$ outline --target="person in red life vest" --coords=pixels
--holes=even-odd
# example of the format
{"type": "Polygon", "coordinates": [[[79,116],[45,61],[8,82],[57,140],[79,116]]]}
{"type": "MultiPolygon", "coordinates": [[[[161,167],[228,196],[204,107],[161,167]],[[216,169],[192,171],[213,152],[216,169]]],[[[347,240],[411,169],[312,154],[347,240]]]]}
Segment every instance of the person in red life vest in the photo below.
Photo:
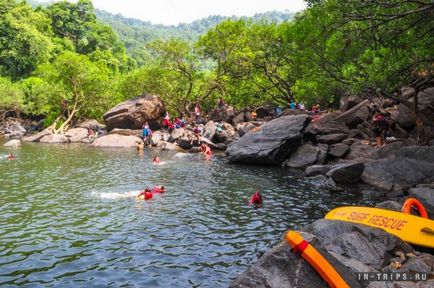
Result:
{"type": "Polygon", "coordinates": [[[249,202],[249,205],[255,205],[257,206],[262,205],[263,199],[262,200],[262,195],[257,191],[256,191],[251,198],[249,202]]]}
{"type": "Polygon", "coordinates": [[[164,193],[165,191],[165,187],[160,185],[161,186],[156,186],[150,191],[153,193],[164,193]]]}
{"type": "Polygon", "coordinates": [[[201,148],[201,153],[207,156],[208,156],[212,155],[212,151],[208,144],[204,143],[202,143],[201,148]]]}
{"type": "Polygon", "coordinates": [[[160,162],[161,162],[159,157],[158,156],[154,156],[152,161],[154,165],[155,164],[160,164],[160,162]]]}
{"type": "Polygon", "coordinates": [[[15,160],[16,159],[15,155],[11,152],[10,152],[7,158],[9,160],[15,160]]]}
{"type": "Polygon", "coordinates": [[[154,196],[153,195],[152,191],[148,188],[147,188],[136,197],[141,198],[139,197],[143,196],[145,200],[150,199],[154,196]]]}
{"type": "Polygon", "coordinates": [[[163,128],[167,128],[169,127],[170,119],[169,113],[166,110],[166,114],[163,120],[162,124],[163,128]]]}

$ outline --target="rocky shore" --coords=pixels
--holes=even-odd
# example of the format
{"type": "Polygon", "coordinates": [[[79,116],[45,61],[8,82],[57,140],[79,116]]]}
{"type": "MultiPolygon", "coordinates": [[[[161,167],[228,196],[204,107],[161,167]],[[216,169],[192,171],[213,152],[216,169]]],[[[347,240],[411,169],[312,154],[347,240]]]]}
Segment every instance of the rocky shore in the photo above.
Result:
{"type": "MultiPolygon", "coordinates": [[[[378,205],[384,209],[399,210],[407,196],[418,198],[427,209],[430,216],[434,216],[434,86],[418,93],[418,112],[424,123],[425,144],[420,146],[416,140],[418,133],[414,116],[408,107],[387,99],[372,99],[368,101],[356,96],[343,97],[340,111],[316,114],[307,111],[285,110],[279,115],[274,115],[274,106],[266,105],[256,110],[257,119],[252,119],[249,111],[235,111],[231,106],[216,107],[202,127],[201,142],[207,143],[215,150],[225,151],[229,162],[238,163],[281,166],[291,169],[302,169],[312,184],[341,193],[350,185],[358,188],[361,192],[381,194],[392,200],[378,205]],[[374,147],[372,127],[373,102],[389,115],[390,127],[388,143],[381,147],[374,147]]],[[[302,229],[303,234],[336,268],[352,287],[434,287],[434,260],[433,251],[422,252],[382,230],[361,225],[321,219],[316,221],[302,229]],[[357,272],[424,272],[430,277],[427,281],[413,282],[374,282],[358,279],[357,272]]],[[[200,144],[195,138],[192,124],[172,131],[162,130],[160,124],[166,112],[159,96],[145,95],[119,104],[104,115],[104,125],[94,120],[84,121],[62,134],[54,134],[48,129],[33,133],[41,124],[22,124],[17,119],[1,124],[0,133],[11,140],[5,146],[19,147],[21,141],[47,143],[87,143],[95,147],[133,148],[142,143],[140,126],[148,122],[154,131],[149,143],[164,150],[173,150],[187,152],[197,152],[200,144]],[[89,136],[89,130],[95,131],[97,136],[89,136]]],[[[287,244],[283,242],[268,252],[234,281],[231,287],[325,287],[325,283],[311,267],[299,257],[291,252],[287,244]]],[[[415,95],[411,88],[403,88],[401,95],[411,102],[415,95]]]]}

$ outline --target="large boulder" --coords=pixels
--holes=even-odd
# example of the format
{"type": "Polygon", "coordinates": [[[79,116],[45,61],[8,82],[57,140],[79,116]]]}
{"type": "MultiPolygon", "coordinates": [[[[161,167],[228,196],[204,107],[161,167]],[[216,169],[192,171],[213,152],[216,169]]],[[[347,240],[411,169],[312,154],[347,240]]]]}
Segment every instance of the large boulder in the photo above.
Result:
{"type": "Polygon", "coordinates": [[[21,146],[21,141],[17,139],[13,139],[15,140],[11,140],[7,142],[2,146],[6,147],[17,147],[21,146]]]}
{"type": "Polygon", "coordinates": [[[365,122],[363,121],[367,121],[370,116],[369,105],[369,101],[365,100],[347,111],[338,116],[335,120],[339,122],[345,123],[348,127],[352,128],[356,128],[358,124],[365,122]]]}
{"type": "Polygon", "coordinates": [[[349,150],[349,146],[343,143],[338,143],[331,146],[330,147],[328,154],[336,158],[340,158],[344,156],[348,151],[349,150]]]}
{"type": "Polygon", "coordinates": [[[216,125],[214,121],[208,121],[203,128],[202,132],[202,136],[205,137],[210,140],[213,140],[214,136],[216,132],[216,125]]]}
{"type": "Polygon", "coordinates": [[[301,146],[296,150],[296,151],[292,153],[286,164],[288,167],[297,168],[305,168],[314,164],[324,164],[323,160],[321,156],[321,149],[318,147],[314,146],[311,144],[305,144],[301,146]]]}
{"type": "Polygon", "coordinates": [[[414,118],[412,109],[402,104],[400,104],[398,110],[398,115],[396,120],[399,124],[400,126],[404,128],[409,129],[415,126],[415,118],[414,118]]]}
{"type": "MultiPolygon", "coordinates": [[[[320,288],[328,286],[311,265],[310,265],[301,257],[297,254],[292,252],[290,248],[286,242],[282,242],[265,254],[245,272],[237,277],[229,287],[234,288],[246,288],[250,287],[261,288],[281,288],[285,287],[290,288],[320,288]]],[[[348,283],[355,288],[362,287],[357,281],[355,274],[348,269],[327,252],[315,236],[307,233],[302,233],[303,237],[313,245],[331,264],[348,283]]]]}
{"type": "Polygon", "coordinates": [[[68,138],[64,135],[60,134],[50,134],[43,137],[39,140],[40,143],[55,144],[64,143],[68,143],[70,142],[68,138]]]}
{"type": "Polygon", "coordinates": [[[362,175],[362,181],[373,186],[383,189],[388,190],[402,191],[417,184],[424,184],[434,182],[434,146],[410,146],[400,148],[388,155],[388,157],[382,159],[365,161],[365,169],[362,175]]]}
{"type": "Polygon", "coordinates": [[[39,142],[40,139],[48,135],[49,135],[53,134],[47,129],[46,129],[42,131],[30,136],[24,137],[21,139],[25,142],[39,142]]]}
{"type": "Polygon", "coordinates": [[[418,104],[419,112],[424,122],[425,123],[429,124],[434,125],[434,87],[432,87],[424,90],[418,93],[418,104]]]}
{"type": "Polygon", "coordinates": [[[332,167],[332,169],[328,171],[327,176],[331,177],[336,183],[340,183],[347,184],[357,183],[360,179],[364,169],[364,164],[360,162],[355,162],[351,163],[341,163],[336,165],[332,167]]]}
{"type": "Polygon", "coordinates": [[[288,158],[291,152],[301,145],[302,137],[304,130],[311,119],[306,115],[297,115],[295,116],[286,116],[277,118],[261,126],[259,131],[251,131],[236,141],[230,144],[226,152],[230,162],[235,162],[256,164],[269,165],[278,165],[288,158]]]}
{"type": "Polygon", "coordinates": [[[323,135],[339,133],[345,134],[349,134],[350,130],[345,124],[341,122],[335,121],[335,118],[341,114],[339,113],[327,113],[329,114],[324,114],[312,121],[306,129],[306,135],[308,138],[313,139],[318,135],[323,135]]]}
{"type": "Polygon", "coordinates": [[[149,122],[151,130],[156,130],[161,127],[161,123],[166,111],[163,103],[160,97],[153,95],[145,95],[121,103],[117,105],[103,115],[108,130],[111,130],[115,128],[134,129],[141,129],[144,123],[149,122]]]}
{"type": "Polygon", "coordinates": [[[118,148],[136,148],[138,143],[143,143],[142,139],[138,137],[134,136],[125,136],[116,134],[113,134],[105,136],[95,139],[91,145],[91,146],[96,147],[118,148]]]}
{"type": "Polygon", "coordinates": [[[375,147],[371,146],[369,141],[359,140],[351,144],[350,148],[345,157],[345,159],[351,160],[358,159],[365,159],[370,157],[370,155],[376,151],[375,147]]]}
{"type": "Polygon", "coordinates": [[[421,184],[423,185],[418,185],[418,186],[409,190],[409,196],[416,198],[422,202],[428,213],[430,218],[433,219],[434,217],[434,184],[429,185],[425,185],[421,184]]]}
{"type": "Polygon", "coordinates": [[[71,128],[73,129],[69,129],[65,134],[65,135],[69,140],[71,142],[87,142],[89,141],[88,130],[85,128],[71,128]]]}

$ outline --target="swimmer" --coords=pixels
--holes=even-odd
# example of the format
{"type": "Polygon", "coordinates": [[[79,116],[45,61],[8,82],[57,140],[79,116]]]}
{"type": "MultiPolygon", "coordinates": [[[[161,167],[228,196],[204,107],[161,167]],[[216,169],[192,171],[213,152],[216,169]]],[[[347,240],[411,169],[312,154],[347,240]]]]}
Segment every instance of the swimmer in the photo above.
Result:
{"type": "Polygon", "coordinates": [[[155,186],[151,191],[153,193],[164,193],[165,191],[165,187],[160,185],[159,186],[155,186]]]}
{"type": "Polygon", "coordinates": [[[14,160],[17,158],[15,156],[11,151],[7,157],[8,160],[14,160]]]}
{"type": "Polygon", "coordinates": [[[212,154],[211,148],[210,148],[208,144],[204,143],[202,143],[201,148],[201,153],[207,156],[211,156],[212,154]]]}
{"type": "Polygon", "coordinates": [[[159,157],[158,156],[154,156],[152,161],[154,165],[155,164],[160,164],[161,161],[159,157]]]}
{"type": "Polygon", "coordinates": [[[148,188],[147,188],[136,197],[139,198],[142,196],[144,200],[150,199],[154,196],[153,195],[152,191],[148,188]]]}
{"type": "Polygon", "coordinates": [[[263,199],[262,200],[262,196],[257,190],[251,198],[249,202],[249,205],[253,205],[258,206],[262,205],[263,199]]]}

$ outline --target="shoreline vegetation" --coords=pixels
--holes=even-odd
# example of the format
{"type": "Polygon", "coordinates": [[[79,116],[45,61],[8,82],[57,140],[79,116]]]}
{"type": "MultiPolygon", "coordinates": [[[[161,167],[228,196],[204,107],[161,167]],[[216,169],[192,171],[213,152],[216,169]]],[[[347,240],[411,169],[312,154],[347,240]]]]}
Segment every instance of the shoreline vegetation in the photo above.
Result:
{"type": "MultiPolygon", "coordinates": [[[[279,166],[302,170],[313,185],[338,193],[358,186],[362,193],[381,194],[390,200],[377,204],[378,208],[399,211],[408,196],[420,200],[433,220],[434,214],[434,72],[433,2],[423,1],[309,1],[307,10],[297,14],[293,20],[280,23],[256,22],[245,19],[223,21],[191,43],[180,39],[154,40],[131,54],[110,27],[99,23],[90,0],[80,0],[76,3],[60,2],[33,9],[28,3],[10,0],[0,4],[0,28],[10,32],[0,35],[0,133],[11,140],[5,146],[20,147],[21,141],[47,143],[88,143],[94,147],[124,147],[142,149],[145,144],[167,150],[198,153],[203,142],[214,150],[226,151],[228,162],[279,166]]],[[[412,246],[383,230],[352,223],[321,219],[303,228],[303,237],[316,247],[352,287],[386,287],[405,283],[400,281],[378,282],[357,277],[359,272],[394,273],[425,273],[429,277],[424,281],[412,281],[411,287],[434,287],[434,255],[432,250],[412,246]]],[[[283,242],[262,257],[232,283],[231,287],[324,287],[324,281],[283,242]]]]}

